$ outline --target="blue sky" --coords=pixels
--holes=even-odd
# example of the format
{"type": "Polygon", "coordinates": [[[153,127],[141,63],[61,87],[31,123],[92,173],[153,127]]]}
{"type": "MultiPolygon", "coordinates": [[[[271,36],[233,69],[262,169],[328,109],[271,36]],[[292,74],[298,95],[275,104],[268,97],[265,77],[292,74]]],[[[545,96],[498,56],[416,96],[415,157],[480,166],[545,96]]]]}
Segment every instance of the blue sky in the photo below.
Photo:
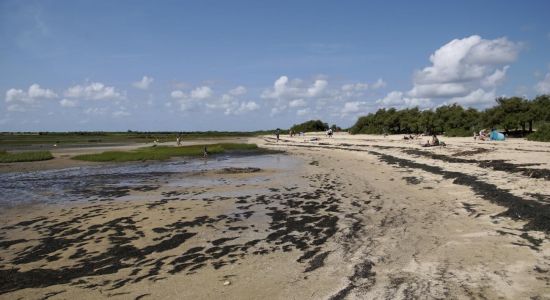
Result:
{"type": "Polygon", "coordinates": [[[0,107],[0,131],[151,130],[248,130],[284,128],[313,118],[345,127],[352,125],[358,117],[383,107],[403,108],[417,106],[427,110],[450,102],[478,108],[492,107],[495,97],[518,95],[530,98],[543,93],[550,93],[550,1],[207,1],[18,1],[0,0],[0,91],[3,96],[0,107]]]}

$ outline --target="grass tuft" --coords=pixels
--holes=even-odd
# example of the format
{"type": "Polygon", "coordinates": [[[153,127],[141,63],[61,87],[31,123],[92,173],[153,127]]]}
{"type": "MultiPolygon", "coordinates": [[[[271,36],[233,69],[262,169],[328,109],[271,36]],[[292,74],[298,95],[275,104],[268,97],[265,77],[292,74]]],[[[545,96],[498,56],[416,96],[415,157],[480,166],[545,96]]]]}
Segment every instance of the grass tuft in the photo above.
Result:
{"type": "Polygon", "coordinates": [[[217,144],[201,145],[193,145],[180,147],[166,146],[161,146],[145,147],[130,151],[110,151],[94,154],[86,154],[74,156],[73,159],[79,160],[99,162],[119,162],[134,161],[157,160],[165,160],[172,157],[185,156],[202,156],[204,147],[206,146],[209,154],[219,154],[226,151],[239,152],[251,152],[249,151],[259,152],[259,147],[255,144],[221,143],[217,144]]]}
{"type": "Polygon", "coordinates": [[[42,151],[22,152],[12,153],[4,151],[0,151],[0,163],[26,162],[35,161],[39,161],[53,159],[52,154],[48,151],[42,151]]]}

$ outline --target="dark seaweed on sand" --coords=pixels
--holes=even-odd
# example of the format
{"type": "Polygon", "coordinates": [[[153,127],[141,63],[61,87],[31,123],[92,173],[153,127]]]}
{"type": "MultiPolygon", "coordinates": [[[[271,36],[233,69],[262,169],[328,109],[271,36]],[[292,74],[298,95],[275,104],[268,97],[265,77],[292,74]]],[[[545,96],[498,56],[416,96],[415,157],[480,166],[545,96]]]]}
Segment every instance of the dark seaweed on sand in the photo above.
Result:
{"type": "MultiPolygon", "coordinates": [[[[546,232],[550,232],[550,205],[522,198],[474,176],[458,172],[447,171],[439,167],[420,163],[371,150],[365,150],[356,148],[313,146],[309,145],[293,144],[294,147],[335,149],[360,152],[366,152],[379,157],[383,161],[389,164],[397,165],[401,167],[417,169],[442,176],[447,179],[453,179],[453,183],[470,187],[472,190],[482,198],[494,203],[509,208],[504,212],[498,215],[508,217],[517,220],[526,220],[528,223],[524,226],[524,230],[537,230],[546,232]]],[[[509,172],[525,172],[533,177],[538,176],[532,174],[538,174],[546,179],[550,179],[550,170],[544,169],[530,169],[500,161],[487,161],[479,163],[482,166],[489,166],[499,170],[505,169],[509,172]]],[[[473,163],[478,161],[458,158],[433,153],[426,151],[411,149],[405,149],[405,153],[427,156],[434,159],[440,159],[448,162],[473,163]]]]}
{"type": "MultiPolygon", "coordinates": [[[[92,290],[106,285],[113,289],[144,280],[157,281],[168,275],[183,272],[190,274],[208,266],[217,269],[236,262],[249,255],[260,255],[280,251],[301,251],[298,262],[306,264],[304,272],[311,272],[323,266],[329,252],[321,252],[323,246],[338,230],[339,195],[334,191],[338,183],[325,175],[313,175],[310,179],[319,187],[310,191],[299,192],[292,189],[274,189],[263,195],[240,197],[234,200],[249,203],[241,211],[230,215],[200,216],[190,220],[183,219],[160,227],[153,228],[151,232],[144,232],[139,223],[138,214],[112,219],[99,224],[89,225],[90,219],[104,216],[110,208],[102,205],[88,206],[84,212],[64,221],[44,217],[21,222],[1,229],[31,229],[40,232],[42,237],[32,241],[32,246],[20,249],[10,262],[11,266],[4,265],[4,260],[0,266],[0,294],[27,288],[35,288],[68,283],[92,290]],[[244,231],[254,229],[241,223],[254,214],[254,210],[248,210],[252,206],[261,206],[268,210],[267,214],[271,219],[268,232],[261,238],[250,240],[239,238],[244,231]],[[222,228],[236,235],[219,238],[201,246],[189,248],[185,246],[186,242],[194,237],[202,228],[211,226],[222,228]],[[71,265],[56,269],[43,267],[26,270],[19,267],[29,263],[62,259],[70,261],[71,265]],[[117,280],[98,282],[91,277],[117,273],[124,269],[130,270],[128,276],[117,280]],[[134,241],[145,238],[151,234],[156,235],[148,245],[141,247],[135,246],[134,241]],[[106,249],[100,252],[88,250],[87,246],[100,242],[107,243],[106,249]],[[176,248],[179,254],[172,254],[176,248]]],[[[98,198],[115,198],[125,196],[132,187],[119,186],[102,190],[88,189],[79,191],[98,198]]],[[[172,201],[183,201],[178,198],[165,198],[144,208],[155,209],[166,205],[172,201]]],[[[8,248],[28,241],[22,239],[9,241],[1,239],[0,247],[8,248]]],[[[142,186],[138,191],[154,191],[158,186],[142,186]]],[[[212,201],[217,199],[204,199],[212,201]]]]}

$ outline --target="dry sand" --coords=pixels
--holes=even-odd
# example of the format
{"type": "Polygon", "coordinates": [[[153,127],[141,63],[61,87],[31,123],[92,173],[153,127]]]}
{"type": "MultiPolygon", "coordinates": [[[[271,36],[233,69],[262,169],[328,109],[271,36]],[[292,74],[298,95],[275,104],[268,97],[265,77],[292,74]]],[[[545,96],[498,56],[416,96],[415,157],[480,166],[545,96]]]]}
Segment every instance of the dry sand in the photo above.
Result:
{"type": "Polygon", "coordinates": [[[550,250],[548,239],[550,228],[550,148],[548,144],[514,140],[502,142],[481,142],[468,138],[443,138],[448,147],[421,148],[418,141],[404,141],[401,136],[387,137],[337,134],[332,139],[313,134],[305,137],[283,137],[278,143],[271,136],[249,140],[267,147],[284,150],[297,159],[295,168],[242,173],[206,172],[197,175],[224,184],[184,187],[169,185],[161,178],[142,187],[87,191],[88,201],[74,204],[38,205],[5,209],[0,215],[0,299],[95,299],[99,298],[140,299],[405,299],[413,298],[470,299],[550,299],[550,250]]]}

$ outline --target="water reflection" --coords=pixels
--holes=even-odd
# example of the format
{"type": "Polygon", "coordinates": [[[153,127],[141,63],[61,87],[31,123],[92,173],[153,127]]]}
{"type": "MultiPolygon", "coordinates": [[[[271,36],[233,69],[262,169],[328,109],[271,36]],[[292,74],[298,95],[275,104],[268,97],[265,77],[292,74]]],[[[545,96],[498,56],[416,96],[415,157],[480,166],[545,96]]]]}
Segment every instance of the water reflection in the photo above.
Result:
{"type": "MultiPolygon", "coordinates": [[[[254,167],[264,169],[286,169],[295,165],[295,158],[286,155],[277,154],[273,155],[241,156],[236,157],[227,155],[212,157],[205,159],[184,159],[161,162],[145,162],[81,167],[64,169],[19,173],[12,173],[0,174],[0,206],[8,206],[38,202],[58,202],[80,200],[87,199],[90,190],[126,186],[133,187],[147,185],[156,185],[160,184],[177,187],[206,186],[214,184],[211,180],[194,176],[199,172],[234,167],[254,167]]],[[[253,180],[266,180],[259,177],[253,180]]]]}

